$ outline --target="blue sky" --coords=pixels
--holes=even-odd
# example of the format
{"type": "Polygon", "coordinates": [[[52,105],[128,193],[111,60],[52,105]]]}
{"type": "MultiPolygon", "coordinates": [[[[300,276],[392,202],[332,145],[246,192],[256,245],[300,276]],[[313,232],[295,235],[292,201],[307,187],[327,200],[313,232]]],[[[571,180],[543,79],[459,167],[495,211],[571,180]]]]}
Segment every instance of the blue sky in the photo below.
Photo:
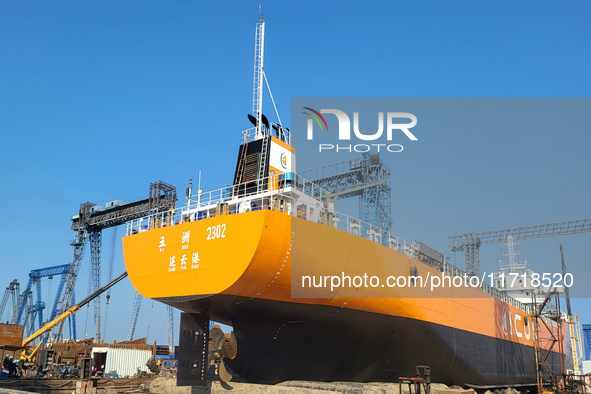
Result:
{"type": "MultiPolygon", "coordinates": [[[[0,164],[2,223],[0,227],[0,263],[4,271],[2,288],[17,277],[24,286],[30,269],[67,263],[72,259],[70,220],[82,202],[104,203],[114,199],[129,200],[147,195],[150,182],[160,179],[177,186],[181,196],[189,180],[203,170],[203,189],[215,189],[231,182],[241,131],[250,126],[245,115],[251,111],[254,26],[258,18],[258,1],[231,1],[219,3],[137,1],[121,2],[6,2],[0,2],[0,130],[2,137],[0,164]]],[[[391,1],[361,3],[349,1],[295,2],[278,1],[262,3],[267,32],[265,68],[283,123],[290,123],[290,97],[588,97],[591,90],[588,16],[591,5],[584,1],[564,3],[549,2],[391,1]]],[[[492,171],[495,157],[504,157],[501,144],[493,138],[469,137],[483,155],[454,156],[448,179],[457,193],[465,196],[461,209],[447,217],[458,222],[459,233],[588,216],[590,132],[574,135],[558,129],[555,137],[529,144],[525,135],[510,167],[502,166],[507,176],[507,200],[497,204],[487,199],[486,178],[462,176],[464,169],[479,166],[492,171]],[[509,177],[542,165],[553,169],[551,188],[542,170],[512,183],[509,177]],[[526,148],[545,148],[543,156],[526,148]]],[[[564,242],[569,260],[588,262],[590,234],[525,242],[519,248],[535,260],[542,249],[542,258],[564,242]]],[[[125,339],[134,291],[128,282],[113,289],[105,339],[125,339]]],[[[135,337],[143,336],[150,324],[150,341],[167,342],[164,308],[156,304],[150,319],[150,302],[144,302],[135,337]]],[[[406,225],[396,232],[407,238],[423,236],[445,248],[448,233],[436,234],[393,210],[393,220],[406,225]]],[[[77,299],[87,295],[89,252],[78,279],[77,299]]],[[[112,230],[104,232],[103,278],[108,277],[112,230]]],[[[124,270],[120,241],[116,242],[113,276],[124,270]]],[[[591,323],[588,303],[577,303],[583,322],[591,323]]],[[[424,156],[423,172],[439,164],[424,156]]],[[[79,338],[85,326],[84,310],[79,313],[79,338]]],[[[92,309],[88,316],[87,331],[92,336],[92,309]]]]}

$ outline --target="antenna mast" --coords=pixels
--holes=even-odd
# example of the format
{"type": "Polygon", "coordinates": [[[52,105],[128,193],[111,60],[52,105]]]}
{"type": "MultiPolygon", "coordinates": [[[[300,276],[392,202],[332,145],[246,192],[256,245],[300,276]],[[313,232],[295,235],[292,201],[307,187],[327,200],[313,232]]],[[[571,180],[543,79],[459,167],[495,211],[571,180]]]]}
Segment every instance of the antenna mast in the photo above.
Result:
{"type": "Polygon", "coordinates": [[[256,127],[255,139],[259,139],[263,137],[262,114],[263,75],[264,43],[264,29],[265,24],[262,17],[261,7],[259,4],[259,11],[260,17],[259,21],[256,25],[255,40],[254,72],[253,83],[253,116],[255,116],[257,120],[256,127]]]}

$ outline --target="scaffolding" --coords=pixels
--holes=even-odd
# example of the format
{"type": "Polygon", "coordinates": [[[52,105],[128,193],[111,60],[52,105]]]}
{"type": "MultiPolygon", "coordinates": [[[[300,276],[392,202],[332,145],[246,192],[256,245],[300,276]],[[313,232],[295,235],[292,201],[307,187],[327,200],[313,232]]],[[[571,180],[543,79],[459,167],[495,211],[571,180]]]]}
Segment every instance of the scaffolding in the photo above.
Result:
{"type": "Polygon", "coordinates": [[[551,386],[556,393],[559,390],[565,369],[564,348],[562,329],[562,316],[560,310],[560,306],[559,293],[555,290],[548,292],[543,302],[539,304],[536,292],[532,292],[532,320],[533,326],[535,351],[537,384],[539,393],[544,392],[546,387],[551,386]],[[558,365],[556,365],[556,354],[558,357],[558,365]],[[556,322],[556,327],[552,322],[556,322]]]}
{"type": "MultiPolygon", "coordinates": [[[[392,227],[391,216],[391,199],[390,170],[385,167],[378,154],[372,155],[364,152],[362,158],[336,164],[302,173],[303,178],[311,179],[313,183],[330,193],[326,198],[333,201],[342,198],[361,196],[361,219],[370,225],[390,232],[392,227]]],[[[370,231],[369,227],[361,231],[370,231]]]]}

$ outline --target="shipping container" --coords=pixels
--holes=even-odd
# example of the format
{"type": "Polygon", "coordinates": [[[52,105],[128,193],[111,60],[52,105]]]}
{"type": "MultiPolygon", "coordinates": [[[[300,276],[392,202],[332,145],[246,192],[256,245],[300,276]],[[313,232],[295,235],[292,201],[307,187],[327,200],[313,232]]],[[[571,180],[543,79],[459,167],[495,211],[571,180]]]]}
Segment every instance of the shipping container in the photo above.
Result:
{"type": "Polygon", "coordinates": [[[91,358],[94,360],[103,360],[100,365],[94,365],[93,369],[107,373],[115,372],[120,377],[133,376],[137,373],[138,369],[144,372],[149,372],[146,364],[152,355],[152,350],[127,349],[106,347],[93,347],[91,358]],[[102,365],[104,365],[104,370],[103,370],[102,365]],[[95,357],[95,353],[98,355],[95,357]]]}

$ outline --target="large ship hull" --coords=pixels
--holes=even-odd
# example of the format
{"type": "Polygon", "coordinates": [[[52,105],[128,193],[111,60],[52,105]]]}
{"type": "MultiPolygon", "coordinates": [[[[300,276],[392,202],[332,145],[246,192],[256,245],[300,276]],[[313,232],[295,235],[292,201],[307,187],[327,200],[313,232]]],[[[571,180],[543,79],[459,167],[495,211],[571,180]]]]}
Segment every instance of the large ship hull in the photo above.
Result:
{"type": "Polygon", "coordinates": [[[400,376],[415,376],[415,365],[427,365],[431,367],[433,381],[444,383],[476,386],[535,385],[535,355],[533,347],[428,322],[407,318],[327,306],[299,304],[221,295],[216,295],[206,300],[171,304],[188,311],[195,306],[206,309],[211,314],[225,316],[232,322],[238,341],[238,354],[235,360],[229,362],[234,371],[249,381],[261,383],[275,383],[288,380],[337,381],[397,381],[400,376]]]}
{"type": "MultiPolygon", "coordinates": [[[[330,381],[397,381],[400,376],[414,376],[414,365],[430,365],[433,380],[444,383],[483,386],[536,384],[535,349],[531,315],[478,289],[461,289],[450,297],[428,298],[425,289],[411,289],[410,293],[384,288],[353,289],[363,297],[355,297],[347,291],[320,296],[316,289],[299,289],[298,297],[292,299],[292,275],[303,272],[309,275],[327,275],[341,271],[353,275],[369,272],[383,277],[409,275],[409,256],[377,243],[347,232],[271,210],[261,210],[233,215],[219,215],[212,218],[151,230],[124,238],[125,261],[131,282],[141,294],[173,306],[185,312],[209,314],[214,320],[232,324],[238,340],[238,355],[230,364],[236,372],[249,381],[269,383],[296,379],[330,381]]],[[[412,264],[420,274],[440,275],[436,268],[415,260],[412,264]]],[[[543,340],[540,346],[549,347],[543,340]]],[[[558,358],[553,352],[549,358],[558,358]]]]}

